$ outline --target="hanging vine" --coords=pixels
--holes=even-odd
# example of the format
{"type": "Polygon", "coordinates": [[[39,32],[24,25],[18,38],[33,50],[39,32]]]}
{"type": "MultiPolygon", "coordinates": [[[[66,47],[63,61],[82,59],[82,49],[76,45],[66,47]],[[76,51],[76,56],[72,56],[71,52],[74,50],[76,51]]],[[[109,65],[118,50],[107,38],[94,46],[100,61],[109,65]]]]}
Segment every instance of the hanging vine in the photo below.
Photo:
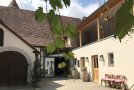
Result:
{"type": "Polygon", "coordinates": [[[116,29],[114,37],[117,38],[119,38],[120,42],[126,35],[130,35],[128,34],[132,29],[131,30],[132,26],[133,24],[134,26],[134,17],[131,11],[132,11],[133,8],[132,8],[134,4],[133,0],[125,0],[125,1],[122,5],[118,10],[116,14],[116,29]]]}
{"type": "MultiPolygon", "coordinates": [[[[62,20],[60,13],[60,9],[64,9],[63,8],[64,5],[67,9],[70,5],[71,1],[69,0],[44,0],[46,4],[46,11],[45,15],[43,12],[43,8],[41,7],[39,7],[35,12],[35,19],[39,22],[41,22],[46,19],[48,22],[51,33],[53,40],[53,42],[51,42],[47,45],[46,50],[47,48],[47,53],[50,54],[54,52],[58,49],[62,49],[67,45],[65,45],[67,41],[66,37],[70,37],[70,38],[74,37],[74,36],[76,32],[75,26],[71,24],[68,24],[66,28],[65,26],[64,28],[62,20]],[[52,9],[50,10],[48,10],[48,2],[51,5],[52,9]],[[56,14],[57,13],[59,14],[56,14]]],[[[72,55],[74,55],[71,51],[67,52],[69,51],[65,52],[64,51],[63,56],[66,60],[66,56],[68,56],[67,60],[68,59],[72,59],[74,56],[72,55]]],[[[60,67],[58,68],[64,68],[66,65],[67,64],[61,65],[65,62],[61,62],[63,63],[59,64],[60,67]]]]}

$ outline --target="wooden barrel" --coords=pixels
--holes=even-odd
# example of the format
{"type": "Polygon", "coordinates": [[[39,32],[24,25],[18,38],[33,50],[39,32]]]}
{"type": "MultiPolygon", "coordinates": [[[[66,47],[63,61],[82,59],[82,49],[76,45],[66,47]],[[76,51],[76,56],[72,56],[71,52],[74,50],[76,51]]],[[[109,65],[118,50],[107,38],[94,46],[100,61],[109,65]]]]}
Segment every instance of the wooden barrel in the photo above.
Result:
{"type": "Polygon", "coordinates": [[[73,69],[72,71],[72,75],[73,79],[78,79],[79,78],[79,74],[77,70],[78,69],[73,69]]]}
{"type": "Polygon", "coordinates": [[[82,77],[82,81],[84,82],[88,82],[89,80],[89,75],[87,71],[87,69],[85,69],[81,71],[82,77]]]}

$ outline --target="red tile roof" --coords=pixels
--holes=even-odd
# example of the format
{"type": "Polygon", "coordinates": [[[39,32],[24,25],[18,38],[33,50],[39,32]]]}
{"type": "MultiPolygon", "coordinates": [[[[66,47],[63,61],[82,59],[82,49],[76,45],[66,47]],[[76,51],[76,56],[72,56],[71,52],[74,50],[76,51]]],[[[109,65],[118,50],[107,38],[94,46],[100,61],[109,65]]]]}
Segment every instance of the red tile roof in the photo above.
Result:
{"type": "MultiPolygon", "coordinates": [[[[47,20],[43,21],[44,22],[39,23],[35,21],[34,12],[32,11],[24,10],[10,7],[6,7],[0,6],[0,18],[4,24],[8,26],[10,28],[17,34],[30,44],[36,46],[42,46],[46,45],[50,42],[52,41],[52,37],[51,34],[47,20]]],[[[76,26],[80,23],[81,20],[77,18],[68,17],[64,16],[62,16],[62,20],[65,27],[68,23],[71,23],[76,26]]]]}

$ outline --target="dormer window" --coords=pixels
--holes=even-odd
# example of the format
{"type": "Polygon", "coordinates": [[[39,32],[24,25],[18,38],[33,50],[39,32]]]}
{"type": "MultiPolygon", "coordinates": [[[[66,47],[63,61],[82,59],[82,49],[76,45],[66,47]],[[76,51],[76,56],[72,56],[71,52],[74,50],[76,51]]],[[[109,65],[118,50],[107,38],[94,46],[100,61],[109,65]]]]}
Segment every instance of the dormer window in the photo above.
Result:
{"type": "Polygon", "coordinates": [[[4,37],[4,33],[3,29],[0,28],[0,46],[3,46],[4,37]]]}

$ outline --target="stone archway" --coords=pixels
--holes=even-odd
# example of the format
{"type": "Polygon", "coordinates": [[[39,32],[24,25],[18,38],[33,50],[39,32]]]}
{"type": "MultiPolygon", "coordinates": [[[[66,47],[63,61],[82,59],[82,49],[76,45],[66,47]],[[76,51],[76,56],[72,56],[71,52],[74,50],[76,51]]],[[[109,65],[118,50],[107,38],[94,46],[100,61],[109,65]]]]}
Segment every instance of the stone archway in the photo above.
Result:
{"type": "Polygon", "coordinates": [[[27,83],[27,78],[28,64],[27,60],[24,55],[23,55],[20,53],[16,51],[4,51],[6,52],[1,52],[0,55],[0,85],[9,86],[16,85],[14,86],[19,85],[26,85],[27,83]]]}

